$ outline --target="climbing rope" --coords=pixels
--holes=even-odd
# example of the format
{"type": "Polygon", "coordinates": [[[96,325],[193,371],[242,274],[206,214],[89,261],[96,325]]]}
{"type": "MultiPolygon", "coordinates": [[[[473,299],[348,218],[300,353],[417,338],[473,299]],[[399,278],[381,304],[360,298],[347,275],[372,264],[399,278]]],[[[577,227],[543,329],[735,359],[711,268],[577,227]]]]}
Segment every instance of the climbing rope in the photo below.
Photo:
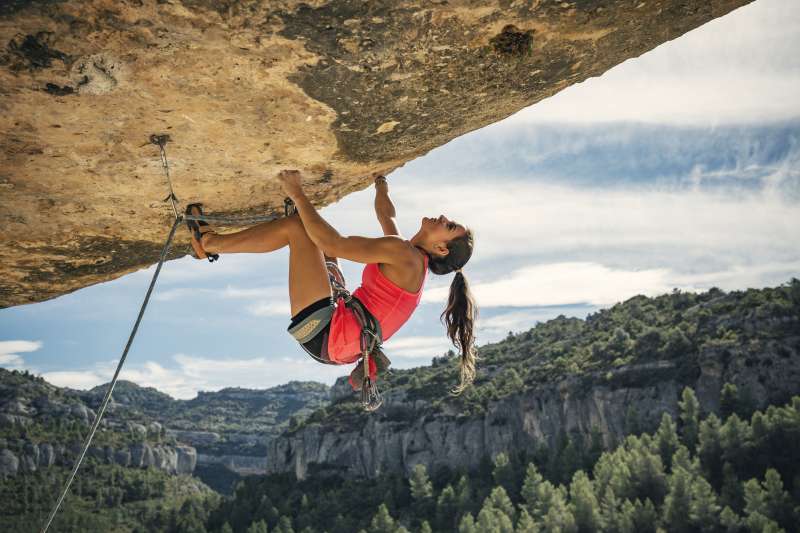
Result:
{"type": "Polygon", "coordinates": [[[83,445],[82,450],[63,489],[44,526],[41,531],[46,533],[67,493],[85,456],[109,402],[115,385],[143,316],[162,266],[167,256],[171,242],[181,221],[178,216],[173,224],[162,250],[157,267],[152,278],[138,315],[113,377],[109,385],[101,405],[83,445]]]}

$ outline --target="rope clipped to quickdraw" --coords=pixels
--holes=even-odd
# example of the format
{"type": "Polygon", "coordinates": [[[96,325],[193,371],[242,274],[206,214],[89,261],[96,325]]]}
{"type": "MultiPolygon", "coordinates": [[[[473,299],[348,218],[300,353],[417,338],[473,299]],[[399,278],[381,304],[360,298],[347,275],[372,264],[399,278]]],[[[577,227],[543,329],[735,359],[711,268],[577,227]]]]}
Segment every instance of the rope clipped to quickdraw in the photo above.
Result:
{"type": "Polygon", "coordinates": [[[171,203],[176,220],[180,218],[176,204],[179,200],[174,193],[169,173],[169,167],[165,149],[166,144],[171,140],[170,136],[167,134],[156,135],[158,134],[152,134],[149,139],[151,144],[159,145],[161,162],[167,181],[169,189],[169,195],[163,199],[165,203],[168,199],[171,203]]]}

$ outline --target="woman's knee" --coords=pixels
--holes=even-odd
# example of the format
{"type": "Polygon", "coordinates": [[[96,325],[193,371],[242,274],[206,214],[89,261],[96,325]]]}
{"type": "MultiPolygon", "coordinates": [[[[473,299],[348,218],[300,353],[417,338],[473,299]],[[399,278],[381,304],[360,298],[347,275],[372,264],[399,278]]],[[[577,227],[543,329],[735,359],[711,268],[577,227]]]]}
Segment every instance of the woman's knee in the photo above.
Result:
{"type": "Polygon", "coordinates": [[[294,215],[286,219],[287,223],[286,230],[290,241],[297,240],[297,239],[311,241],[299,216],[298,215],[294,215]]]}

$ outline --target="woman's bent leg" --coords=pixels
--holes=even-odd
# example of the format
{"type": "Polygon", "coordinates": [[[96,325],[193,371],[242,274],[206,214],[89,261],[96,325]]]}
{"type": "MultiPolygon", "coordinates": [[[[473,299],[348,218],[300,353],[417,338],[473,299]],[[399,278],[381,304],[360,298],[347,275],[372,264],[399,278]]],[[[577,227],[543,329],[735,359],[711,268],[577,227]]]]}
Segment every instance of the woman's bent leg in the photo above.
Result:
{"type": "Polygon", "coordinates": [[[210,232],[203,235],[202,244],[205,251],[209,253],[259,253],[270,252],[281,248],[289,244],[289,227],[299,222],[299,217],[294,216],[261,223],[237,232],[222,234],[210,232]]]}
{"type": "Polygon", "coordinates": [[[325,297],[330,297],[332,293],[323,253],[311,240],[298,217],[298,223],[290,227],[289,236],[290,255],[289,266],[289,292],[292,316],[294,316],[307,306],[325,297]]]}
{"type": "Polygon", "coordinates": [[[241,231],[226,234],[208,233],[203,236],[203,247],[207,253],[255,253],[270,252],[288,245],[290,249],[289,270],[289,293],[292,317],[296,315],[307,306],[321,299],[332,295],[324,255],[307,234],[298,215],[287,217],[259,224],[241,231]]]}

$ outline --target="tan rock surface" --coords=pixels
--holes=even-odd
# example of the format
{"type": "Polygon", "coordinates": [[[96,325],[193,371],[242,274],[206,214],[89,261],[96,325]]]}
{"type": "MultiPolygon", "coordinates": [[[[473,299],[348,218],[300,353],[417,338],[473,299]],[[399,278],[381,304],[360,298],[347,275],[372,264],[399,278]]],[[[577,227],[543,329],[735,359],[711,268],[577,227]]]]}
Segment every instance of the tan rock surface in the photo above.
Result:
{"type": "MultiPolygon", "coordinates": [[[[147,141],[152,133],[168,133],[172,139],[167,148],[176,193],[182,204],[202,200],[208,212],[241,215],[281,214],[283,197],[273,176],[283,167],[305,170],[313,201],[321,207],[370,184],[373,173],[387,173],[453,138],[499,120],[574,83],[585,80],[749,2],[745,0],[579,0],[319,1],[88,0],[72,1],[5,2],[0,13],[0,307],[45,300],[146,267],[155,261],[173,218],[157,148],[147,141]]],[[[189,253],[188,232],[179,230],[171,258],[189,253]]]]}

